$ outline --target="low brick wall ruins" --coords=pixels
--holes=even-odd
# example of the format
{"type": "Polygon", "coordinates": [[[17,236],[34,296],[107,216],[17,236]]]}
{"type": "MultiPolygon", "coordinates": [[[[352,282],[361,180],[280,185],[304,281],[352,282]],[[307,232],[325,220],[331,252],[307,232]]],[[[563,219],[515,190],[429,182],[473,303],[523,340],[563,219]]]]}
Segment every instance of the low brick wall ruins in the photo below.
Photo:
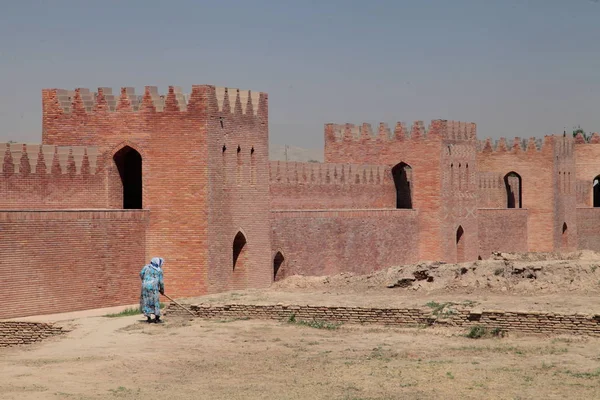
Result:
{"type": "Polygon", "coordinates": [[[41,341],[49,337],[66,333],[66,331],[61,327],[46,323],[45,323],[10,321],[0,321],[0,348],[18,345],[29,344],[41,341]]]}
{"type": "MultiPolygon", "coordinates": [[[[299,305],[207,304],[193,305],[186,305],[198,318],[243,318],[273,320],[286,320],[293,314],[297,320],[314,320],[355,324],[375,324],[405,327],[443,325],[460,327],[483,326],[491,329],[498,328],[504,331],[555,334],[582,334],[600,336],[600,315],[566,314],[535,312],[489,310],[480,311],[464,309],[455,311],[451,314],[435,315],[431,309],[403,308],[338,307],[299,305]]],[[[166,315],[190,316],[190,315],[175,304],[169,304],[166,310],[166,315]]]]}

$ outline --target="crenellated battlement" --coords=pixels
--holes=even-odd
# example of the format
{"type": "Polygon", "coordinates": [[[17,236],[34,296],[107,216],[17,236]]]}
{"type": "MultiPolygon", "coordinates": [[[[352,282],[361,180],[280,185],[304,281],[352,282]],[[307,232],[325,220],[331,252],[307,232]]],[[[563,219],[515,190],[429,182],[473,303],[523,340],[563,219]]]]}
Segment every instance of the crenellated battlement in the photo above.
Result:
{"type": "Polygon", "coordinates": [[[586,139],[582,134],[583,133],[578,133],[575,137],[574,142],[575,140],[575,144],[600,144],[600,136],[599,134],[594,132],[593,134],[586,139]]]}
{"type": "Polygon", "coordinates": [[[68,174],[77,175],[95,175],[98,168],[98,159],[99,153],[97,147],[65,146],[60,146],[33,144],[15,143],[0,143],[0,149],[5,149],[4,154],[3,161],[0,165],[0,173],[4,176],[16,175],[25,176],[31,174],[46,175],[50,174],[55,175],[64,175],[68,174]]]}
{"type": "Polygon", "coordinates": [[[215,94],[219,111],[227,113],[239,113],[247,115],[251,113],[257,115],[261,107],[261,103],[266,99],[266,94],[259,92],[254,92],[247,90],[242,90],[234,88],[219,87],[215,87],[215,94]]]}
{"type": "Polygon", "coordinates": [[[367,123],[360,125],[348,124],[336,124],[330,123],[325,125],[325,133],[326,139],[333,141],[340,141],[344,140],[355,141],[368,141],[372,140],[387,141],[396,141],[411,140],[415,141],[431,139],[435,140],[439,139],[454,140],[476,140],[476,124],[458,121],[438,120],[432,120],[427,130],[423,121],[415,121],[408,130],[406,124],[402,122],[398,122],[392,132],[386,123],[380,123],[376,134],[371,125],[367,123]]]}
{"type": "Polygon", "coordinates": [[[234,88],[217,87],[208,85],[194,85],[189,93],[184,93],[181,87],[170,85],[167,94],[160,94],[156,86],[146,86],[143,95],[136,94],[134,87],[121,87],[120,94],[113,92],[113,88],[103,87],[99,88],[94,92],[86,88],[77,88],[73,90],[63,89],[43,89],[43,103],[45,112],[49,113],[72,114],[82,114],[98,112],[182,112],[198,110],[201,104],[208,103],[219,111],[233,114],[252,115],[256,116],[267,111],[267,94],[234,88]]]}
{"type": "Polygon", "coordinates": [[[480,153],[497,153],[510,152],[514,153],[523,152],[537,152],[542,151],[545,147],[554,143],[554,135],[547,135],[543,139],[532,137],[525,139],[517,137],[510,141],[503,137],[498,140],[494,141],[490,138],[483,140],[478,140],[478,144],[477,148],[480,153]]]}
{"type": "Polygon", "coordinates": [[[392,183],[390,169],[384,166],[372,165],[315,163],[289,162],[273,161],[270,164],[270,182],[273,184],[286,184],[341,185],[376,185],[392,183]]]}

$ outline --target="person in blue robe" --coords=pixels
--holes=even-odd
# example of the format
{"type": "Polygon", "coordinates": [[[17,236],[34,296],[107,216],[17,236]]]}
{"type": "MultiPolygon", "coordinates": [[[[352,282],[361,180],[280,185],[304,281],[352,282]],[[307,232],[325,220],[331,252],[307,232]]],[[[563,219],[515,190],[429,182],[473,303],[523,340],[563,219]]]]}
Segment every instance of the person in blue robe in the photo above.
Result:
{"type": "Polygon", "coordinates": [[[151,314],[155,316],[154,322],[158,323],[162,322],[160,319],[161,312],[160,307],[160,300],[159,293],[164,295],[164,283],[162,266],[164,262],[164,258],[154,257],[149,264],[144,266],[140,273],[142,284],[140,300],[140,310],[147,318],[147,322],[152,322],[151,314]]]}

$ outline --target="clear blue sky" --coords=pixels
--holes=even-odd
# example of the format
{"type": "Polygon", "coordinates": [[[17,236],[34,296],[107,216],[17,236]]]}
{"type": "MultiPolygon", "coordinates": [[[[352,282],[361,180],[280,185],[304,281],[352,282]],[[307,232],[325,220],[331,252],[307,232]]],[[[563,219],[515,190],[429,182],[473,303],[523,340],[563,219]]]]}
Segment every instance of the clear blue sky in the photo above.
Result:
{"type": "Polygon", "coordinates": [[[600,2],[585,0],[353,0],[133,1],[60,1],[0,0],[0,140],[41,141],[41,89],[48,87],[70,88],[135,86],[140,94],[144,85],[157,85],[162,92],[171,84],[189,89],[192,84],[211,84],[269,92],[270,100],[270,142],[316,148],[322,146],[324,123],[431,120],[437,118],[477,122],[479,137],[544,136],[579,124],[588,131],[600,130],[600,2]]]}

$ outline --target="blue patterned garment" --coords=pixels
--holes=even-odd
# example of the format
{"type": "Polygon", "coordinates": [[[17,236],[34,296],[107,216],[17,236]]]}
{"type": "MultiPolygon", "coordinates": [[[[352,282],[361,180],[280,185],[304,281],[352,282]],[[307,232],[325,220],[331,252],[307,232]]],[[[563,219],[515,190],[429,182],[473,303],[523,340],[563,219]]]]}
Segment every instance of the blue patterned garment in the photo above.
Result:
{"type": "Polygon", "coordinates": [[[140,277],[142,281],[141,295],[140,300],[140,310],[147,318],[153,313],[156,317],[160,316],[160,302],[159,293],[164,291],[163,271],[162,266],[165,261],[161,258],[156,257],[151,260],[150,264],[144,266],[140,273],[140,277]]]}

